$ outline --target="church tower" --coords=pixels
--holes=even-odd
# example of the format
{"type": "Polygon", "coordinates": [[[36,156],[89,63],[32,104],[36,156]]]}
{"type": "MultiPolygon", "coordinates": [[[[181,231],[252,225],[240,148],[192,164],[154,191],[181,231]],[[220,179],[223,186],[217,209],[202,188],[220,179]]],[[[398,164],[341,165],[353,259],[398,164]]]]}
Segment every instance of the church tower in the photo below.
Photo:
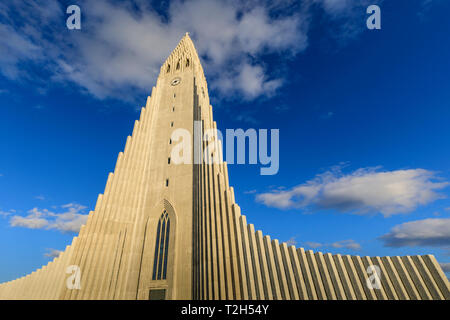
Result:
{"type": "Polygon", "coordinates": [[[308,251],[273,240],[249,224],[235,201],[233,188],[229,185],[227,167],[222,155],[222,147],[215,134],[217,127],[213,120],[206,79],[193,42],[187,33],[162,66],[155,86],[134,126],[132,135],[127,138],[124,151],[119,153],[114,173],[109,174],[104,192],[99,196],[94,210],[89,213],[87,222],[63,253],[40,269],[26,276],[0,285],[0,299],[238,299],[369,300],[450,299],[449,282],[433,255],[393,257],[363,257],[308,251]],[[182,141],[190,147],[183,150],[184,163],[180,164],[173,159],[174,149],[182,141]]]}

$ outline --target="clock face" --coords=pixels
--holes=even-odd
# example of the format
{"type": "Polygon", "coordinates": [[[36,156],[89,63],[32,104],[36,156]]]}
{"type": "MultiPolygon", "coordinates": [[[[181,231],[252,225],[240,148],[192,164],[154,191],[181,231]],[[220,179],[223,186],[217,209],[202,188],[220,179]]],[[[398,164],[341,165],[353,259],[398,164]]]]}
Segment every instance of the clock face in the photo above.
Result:
{"type": "Polygon", "coordinates": [[[174,78],[171,82],[171,85],[174,86],[178,85],[181,81],[181,78],[179,77],[174,78]]]}

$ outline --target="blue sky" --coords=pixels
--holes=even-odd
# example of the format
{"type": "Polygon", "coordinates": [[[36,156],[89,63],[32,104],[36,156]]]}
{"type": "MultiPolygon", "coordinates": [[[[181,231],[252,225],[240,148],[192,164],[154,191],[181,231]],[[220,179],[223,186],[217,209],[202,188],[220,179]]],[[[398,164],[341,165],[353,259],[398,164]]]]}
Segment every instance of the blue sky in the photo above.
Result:
{"type": "Polygon", "coordinates": [[[20,277],[47,263],[56,250],[62,250],[68,245],[104,187],[108,173],[114,169],[117,154],[121,151],[157,76],[160,66],[186,31],[190,32],[203,61],[216,121],[223,132],[228,128],[280,129],[280,171],[274,176],[260,176],[260,165],[229,165],[230,182],[235,188],[237,201],[250,223],[272,237],[311,249],[335,253],[366,255],[393,255],[432,254],[449,270],[450,256],[450,153],[449,22],[450,3],[444,0],[380,1],[313,0],[309,1],[210,1],[199,0],[163,2],[135,1],[125,5],[102,0],[93,2],[78,1],[82,15],[82,30],[67,31],[65,8],[73,2],[44,1],[25,6],[20,0],[0,4],[0,183],[0,282],[20,277]],[[366,6],[377,3],[381,8],[382,30],[367,30],[366,6]]]}

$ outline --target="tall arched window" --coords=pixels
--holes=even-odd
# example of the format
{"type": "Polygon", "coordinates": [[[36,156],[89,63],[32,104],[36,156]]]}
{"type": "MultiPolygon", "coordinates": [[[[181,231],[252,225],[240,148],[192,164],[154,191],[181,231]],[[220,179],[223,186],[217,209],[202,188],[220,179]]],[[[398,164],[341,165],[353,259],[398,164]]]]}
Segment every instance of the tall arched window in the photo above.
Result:
{"type": "Polygon", "coordinates": [[[167,73],[171,72],[170,71],[170,64],[168,64],[167,67],[167,73]]]}
{"type": "Polygon", "coordinates": [[[176,70],[179,70],[180,68],[180,61],[178,61],[176,66],[176,70]]]}
{"type": "Polygon", "coordinates": [[[187,59],[186,62],[186,67],[189,67],[190,63],[189,59],[187,59]]]}
{"type": "Polygon", "coordinates": [[[154,259],[154,263],[152,280],[165,280],[167,272],[168,249],[169,245],[170,225],[170,220],[167,211],[164,210],[158,222],[156,239],[154,259]]]}

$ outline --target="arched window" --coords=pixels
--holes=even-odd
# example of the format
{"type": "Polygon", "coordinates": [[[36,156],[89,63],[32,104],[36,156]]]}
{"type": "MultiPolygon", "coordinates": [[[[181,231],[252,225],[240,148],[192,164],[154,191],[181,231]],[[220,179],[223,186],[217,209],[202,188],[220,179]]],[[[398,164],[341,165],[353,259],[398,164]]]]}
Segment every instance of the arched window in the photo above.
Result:
{"type": "Polygon", "coordinates": [[[171,72],[170,71],[170,64],[168,64],[167,67],[167,73],[171,72]]]}
{"type": "Polygon", "coordinates": [[[156,239],[154,259],[153,273],[152,280],[165,280],[167,272],[168,249],[169,245],[170,225],[170,220],[167,211],[164,210],[158,222],[156,239]]]}
{"type": "Polygon", "coordinates": [[[186,67],[189,67],[190,62],[188,58],[186,61],[186,67]]]}
{"type": "Polygon", "coordinates": [[[180,62],[178,61],[176,66],[176,70],[179,70],[180,68],[180,62]]]}

